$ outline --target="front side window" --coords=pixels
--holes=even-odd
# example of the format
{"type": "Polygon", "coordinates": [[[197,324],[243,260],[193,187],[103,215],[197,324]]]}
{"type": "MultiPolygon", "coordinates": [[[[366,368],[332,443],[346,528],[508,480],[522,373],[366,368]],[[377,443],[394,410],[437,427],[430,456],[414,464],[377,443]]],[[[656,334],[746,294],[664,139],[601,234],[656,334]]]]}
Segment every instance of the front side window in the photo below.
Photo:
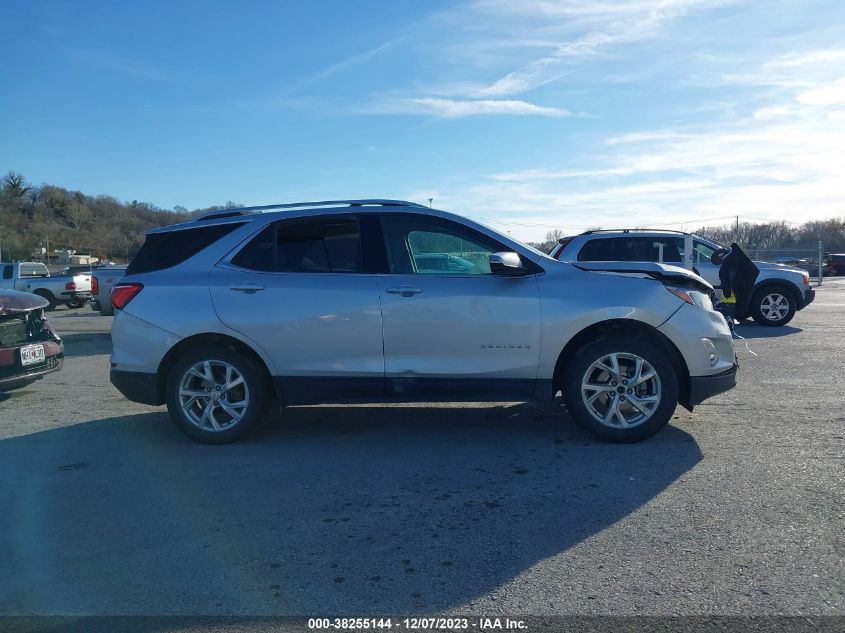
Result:
{"type": "Polygon", "coordinates": [[[716,252],[716,249],[700,241],[695,241],[693,248],[693,263],[697,265],[701,263],[709,263],[713,254],[716,252]]]}
{"type": "Polygon", "coordinates": [[[491,254],[507,249],[495,241],[477,232],[452,222],[432,217],[411,215],[382,216],[382,228],[387,254],[389,272],[395,274],[456,275],[482,275],[491,274],[489,259],[491,254]]]}
{"type": "Polygon", "coordinates": [[[233,264],[240,267],[265,272],[332,273],[363,273],[360,227],[358,219],[353,217],[335,217],[286,221],[267,227],[239,251],[232,259],[233,264]]]}

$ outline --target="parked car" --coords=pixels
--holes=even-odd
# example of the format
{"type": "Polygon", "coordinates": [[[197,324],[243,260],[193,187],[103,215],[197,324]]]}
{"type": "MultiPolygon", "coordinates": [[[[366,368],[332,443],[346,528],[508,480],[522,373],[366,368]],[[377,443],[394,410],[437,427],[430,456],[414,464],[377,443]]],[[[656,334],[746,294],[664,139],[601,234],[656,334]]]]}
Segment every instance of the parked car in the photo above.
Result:
{"type": "Polygon", "coordinates": [[[101,315],[109,316],[114,314],[114,309],[112,305],[110,296],[112,288],[124,275],[126,270],[126,266],[116,265],[96,268],[92,273],[91,283],[92,285],[92,307],[95,311],[99,311],[101,315]]]}
{"type": "Polygon", "coordinates": [[[845,254],[833,253],[828,253],[825,257],[831,275],[845,275],[845,254]]]}
{"type": "Polygon", "coordinates": [[[48,300],[34,294],[10,290],[0,290],[0,393],[22,387],[42,378],[47,374],[61,369],[63,362],[63,344],[44,315],[44,310],[48,305],[48,300]]]}
{"type": "MultiPolygon", "coordinates": [[[[675,231],[643,229],[589,230],[579,235],[561,238],[549,255],[557,260],[577,262],[612,261],[632,261],[663,262],[686,267],[698,274],[718,289],[720,285],[718,265],[710,262],[714,253],[725,247],[697,235],[675,231]]],[[[762,326],[783,326],[790,322],[796,312],[808,306],[815,299],[815,291],[811,286],[808,271],[775,263],[755,261],[759,274],[751,296],[750,310],[752,318],[762,326]]]]}
{"type": "Polygon", "coordinates": [[[150,230],[140,251],[111,293],[116,313],[112,329],[111,381],[129,400],[154,405],[166,404],[174,423],[192,439],[212,443],[233,442],[253,430],[273,400],[283,405],[377,400],[551,400],[561,391],[571,417],[584,428],[607,441],[632,442],[651,436],[668,422],[678,403],[688,408],[734,386],[737,368],[729,325],[711,306],[712,286],[693,272],[659,263],[563,263],[493,230],[456,215],[407,202],[380,200],[356,200],[290,204],[213,212],[186,223],[150,230]],[[435,244],[439,252],[471,252],[487,256],[474,270],[430,274],[415,263],[428,244],[435,244]]]}
{"type": "Polygon", "coordinates": [[[17,262],[0,265],[2,272],[0,276],[0,289],[8,289],[29,292],[43,297],[48,303],[46,310],[53,310],[57,305],[64,304],[73,309],[82,307],[91,297],[91,275],[83,273],[64,276],[51,276],[47,266],[40,262],[17,262]]]}
{"type": "MultiPolygon", "coordinates": [[[[818,266],[816,262],[803,258],[781,257],[783,258],[775,258],[774,263],[794,268],[798,268],[807,271],[811,277],[818,277],[818,266]]],[[[823,261],[822,266],[822,270],[823,276],[827,276],[831,275],[827,261],[823,261]]]]}

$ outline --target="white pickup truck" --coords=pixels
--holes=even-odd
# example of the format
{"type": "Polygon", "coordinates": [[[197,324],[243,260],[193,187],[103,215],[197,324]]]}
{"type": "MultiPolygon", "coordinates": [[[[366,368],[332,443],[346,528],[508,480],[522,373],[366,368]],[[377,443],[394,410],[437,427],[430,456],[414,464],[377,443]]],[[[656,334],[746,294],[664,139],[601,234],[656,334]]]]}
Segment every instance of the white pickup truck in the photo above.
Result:
{"type": "Polygon", "coordinates": [[[91,298],[91,273],[86,273],[64,276],[51,276],[46,264],[38,262],[17,262],[1,264],[2,272],[0,276],[0,289],[9,289],[32,293],[43,297],[49,302],[47,309],[52,311],[57,305],[64,304],[73,309],[81,307],[91,298]]]}

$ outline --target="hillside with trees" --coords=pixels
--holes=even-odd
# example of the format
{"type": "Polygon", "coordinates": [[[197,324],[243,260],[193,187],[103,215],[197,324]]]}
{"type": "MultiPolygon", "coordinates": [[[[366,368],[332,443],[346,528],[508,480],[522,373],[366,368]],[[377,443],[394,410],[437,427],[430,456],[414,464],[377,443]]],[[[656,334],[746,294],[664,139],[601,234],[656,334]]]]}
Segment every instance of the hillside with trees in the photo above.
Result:
{"type": "MultiPolygon", "coordinates": [[[[32,259],[33,249],[42,246],[51,250],[68,248],[103,259],[122,261],[133,255],[144,241],[144,233],[151,228],[181,222],[207,209],[192,211],[178,207],[173,210],[162,209],[150,203],[137,201],[123,202],[111,196],[92,196],[51,185],[32,185],[20,174],[9,172],[0,179],[0,238],[2,244],[2,256],[4,261],[32,259]]],[[[233,202],[223,206],[235,206],[233,202]]]]}

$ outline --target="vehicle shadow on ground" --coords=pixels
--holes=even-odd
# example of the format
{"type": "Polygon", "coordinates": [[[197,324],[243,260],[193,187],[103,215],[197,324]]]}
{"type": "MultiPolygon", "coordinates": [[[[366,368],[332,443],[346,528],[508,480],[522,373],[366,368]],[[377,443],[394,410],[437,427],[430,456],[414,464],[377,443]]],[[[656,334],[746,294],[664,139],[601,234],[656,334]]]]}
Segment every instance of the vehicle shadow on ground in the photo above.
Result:
{"type": "Polygon", "coordinates": [[[81,333],[64,334],[60,334],[64,347],[64,351],[65,357],[77,357],[110,354],[112,349],[111,337],[110,333],[96,332],[79,332],[81,333]]]}
{"type": "Polygon", "coordinates": [[[745,339],[774,338],[786,336],[804,331],[802,329],[787,325],[778,327],[772,327],[743,323],[736,327],[736,332],[745,339]]]}
{"type": "Polygon", "coordinates": [[[539,561],[561,553],[641,508],[703,458],[691,435],[671,426],[649,441],[633,445],[611,445],[592,440],[552,407],[520,405],[507,407],[464,408],[405,406],[318,407],[290,409],[247,441],[227,446],[201,446],[181,436],[161,411],[100,420],[0,441],[0,503],[7,517],[0,525],[0,613],[175,614],[353,614],[422,613],[458,607],[507,583],[539,561]]]}

